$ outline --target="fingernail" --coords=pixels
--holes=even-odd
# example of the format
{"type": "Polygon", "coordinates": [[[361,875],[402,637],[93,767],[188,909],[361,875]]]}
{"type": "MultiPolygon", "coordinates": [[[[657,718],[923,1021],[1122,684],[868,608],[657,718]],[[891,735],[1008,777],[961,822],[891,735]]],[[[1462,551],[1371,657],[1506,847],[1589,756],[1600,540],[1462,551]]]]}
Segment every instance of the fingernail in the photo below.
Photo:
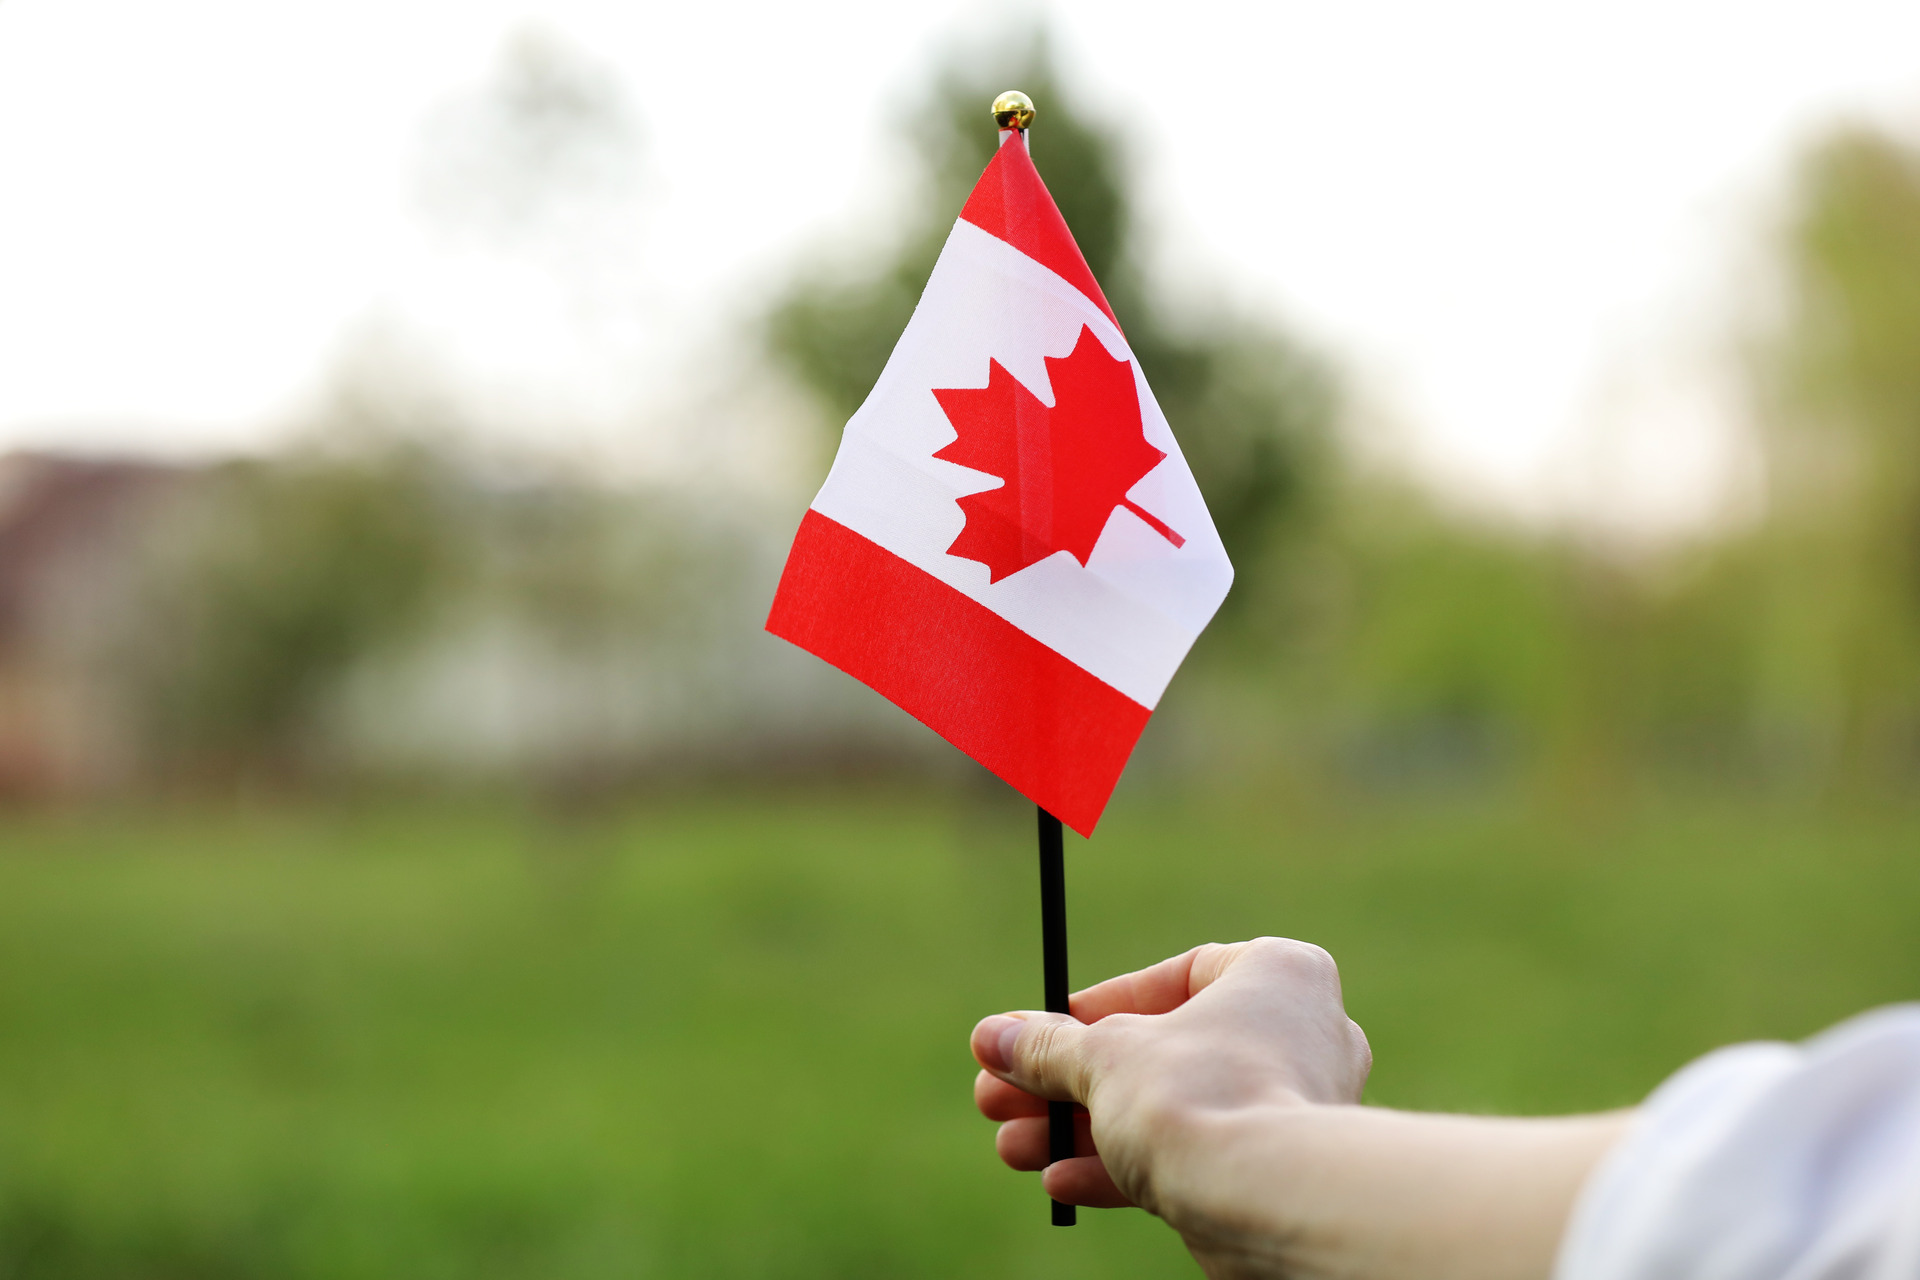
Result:
{"type": "Polygon", "coordinates": [[[975,1050],[983,1065],[994,1071],[1008,1071],[1012,1062],[1014,1045],[1022,1028],[1022,1020],[1002,1015],[996,1015],[983,1020],[976,1029],[973,1039],[975,1050]]]}

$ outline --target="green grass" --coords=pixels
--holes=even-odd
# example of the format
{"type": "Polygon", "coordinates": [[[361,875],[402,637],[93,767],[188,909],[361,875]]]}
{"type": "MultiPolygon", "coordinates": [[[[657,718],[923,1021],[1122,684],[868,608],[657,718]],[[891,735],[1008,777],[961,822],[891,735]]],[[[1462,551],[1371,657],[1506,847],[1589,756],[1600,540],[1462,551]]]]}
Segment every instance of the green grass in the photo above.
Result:
{"type": "MultiPolygon", "coordinates": [[[[1074,1232],[1051,1230],[1034,1179],[1001,1169],[970,1103],[965,1033],[980,1014],[1037,1001],[1039,951],[1029,812],[1007,798],[842,793],[663,800],[565,827],[498,805],[79,814],[0,818],[0,1277],[207,1278],[1130,1276],[1194,1274],[1174,1236],[1137,1213],[1091,1213],[1074,1232]]],[[[1868,1005],[1920,995],[1920,812],[1835,813],[1744,798],[1649,801],[1580,820],[1508,799],[1436,799],[1302,814],[1244,801],[1117,803],[1096,842],[1068,846],[1076,977],[1086,981],[1210,939],[1280,932],[1325,943],[1341,961],[1351,1008],[1376,1046],[1373,1100],[1390,1105],[1514,1111],[1607,1107],[1633,1100],[1686,1058],[1733,1038],[1803,1035],[1868,1005]]]]}

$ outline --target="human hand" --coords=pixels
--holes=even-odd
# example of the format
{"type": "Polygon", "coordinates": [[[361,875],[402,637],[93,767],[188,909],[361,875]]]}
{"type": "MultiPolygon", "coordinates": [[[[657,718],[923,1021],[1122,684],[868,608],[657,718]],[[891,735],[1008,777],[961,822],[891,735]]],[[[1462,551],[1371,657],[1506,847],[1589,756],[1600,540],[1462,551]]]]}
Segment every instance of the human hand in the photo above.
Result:
{"type": "Polygon", "coordinates": [[[973,1029],[972,1049],[983,1068],[974,1089],[981,1112],[1001,1123],[995,1145],[1015,1169],[1041,1170],[1046,1192],[1063,1202],[1100,1207],[1138,1205],[1173,1225],[1207,1274],[1220,1279],[1344,1277],[1374,1280],[1539,1280],[1548,1273],[1574,1197],[1590,1169],[1625,1130],[1628,1114],[1538,1119],[1433,1115],[1357,1106],[1372,1063],[1366,1037],[1344,1012],[1337,969],[1324,950],[1299,942],[1264,937],[1227,946],[1207,945],[1144,970],[1098,984],[1072,997],[1073,1016],[1032,1012],[990,1016],[973,1029]],[[1078,1102],[1075,1157],[1048,1165],[1046,1098],[1078,1102]]]}
{"type": "Polygon", "coordinates": [[[988,1017],[973,1030],[972,1050],[984,1069],[975,1084],[976,1103],[987,1118],[1002,1121],[995,1143],[1002,1160],[1017,1170],[1040,1170],[1047,1193],[1061,1202],[1100,1207],[1140,1205],[1179,1225],[1194,1214],[1208,1214],[1207,1189],[1217,1176],[1189,1157],[1200,1122],[1244,1108],[1357,1103],[1372,1063],[1366,1037],[1344,1012],[1336,965],[1323,949],[1291,940],[1264,938],[1228,945],[1208,944],[1140,971],[1107,980],[1072,996],[1072,1017],[1030,1011],[988,1017]],[[1046,1099],[1071,1099],[1078,1104],[1076,1157],[1048,1165],[1046,1099]]]}

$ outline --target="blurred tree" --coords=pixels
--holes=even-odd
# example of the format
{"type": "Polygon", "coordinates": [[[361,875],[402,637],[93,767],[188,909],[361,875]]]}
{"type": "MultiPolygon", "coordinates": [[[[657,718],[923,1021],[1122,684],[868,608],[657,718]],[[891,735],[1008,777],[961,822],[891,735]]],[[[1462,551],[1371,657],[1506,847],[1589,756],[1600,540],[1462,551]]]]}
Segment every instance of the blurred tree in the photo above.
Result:
{"type": "Polygon", "coordinates": [[[1596,799],[1633,775],[1675,771],[1856,787],[1909,781],[1920,758],[1920,149],[1881,133],[1854,128],[1831,136],[1807,152],[1796,179],[1794,207],[1779,245],[1783,303],[1755,366],[1769,469],[1770,513],[1756,532],[1633,565],[1580,540],[1524,538],[1440,516],[1418,498],[1345,489],[1337,497],[1334,559],[1342,589],[1326,631],[1340,677],[1331,718],[1349,717],[1363,739],[1386,742],[1389,756],[1436,734],[1443,744],[1514,743],[1554,788],[1596,799]]]}
{"type": "Polygon", "coordinates": [[[307,766],[325,696],[352,664],[419,623],[436,587],[448,580],[453,540],[435,465],[422,453],[394,451],[372,458],[231,462],[209,475],[190,524],[172,531],[150,579],[149,626],[136,638],[132,665],[163,771],[285,776],[307,766]]]}
{"type": "Polygon", "coordinates": [[[803,279],[771,310],[766,333],[774,353],[818,398],[836,432],[867,395],[909,317],[960,207],[998,143],[986,106],[999,91],[1016,84],[1033,96],[1039,111],[1032,142],[1036,161],[1096,277],[1100,281],[1199,481],[1239,575],[1228,613],[1252,616],[1251,601],[1270,594],[1264,565],[1288,522],[1304,513],[1326,474],[1335,401],[1334,380],[1325,364],[1275,328],[1217,312],[1183,326],[1170,323],[1142,269],[1120,143],[1083,113],[1057,73],[1044,37],[1035,37],[977,65],[950,67],[910,128],[913,147],[923,166],[916,213],[892,258],[875,272],[825,272],[803,279]]]}
{"type": "MultiPolygon", "coordinates": [[[[424,122],[415,159],[414,194],[428,224],[456,254],[444,264],[467,279],[466,308],[502,287],[483,264],[512,261],[516,276],[528,266],[537,267],[565,297],[565,340],[589,351],[609,342],[625,347],[646,323],[641,238],[646,192],[642,125],[619,70],[541,26],[519,29],[503,45],[487,80],[440,103],[424,122]]],[[[525,295],[493,294],[493,305],[525,310],[525,295]]],[[[496,355],[479,359],[480,368],[495,372],[502,360],[496,355]]],[[[470,415],[483,418],[495,410],[487,406],[470,415]]]]}
{"type": "Polygon", "coordinates": [[[1766,364],[1772,521],[1767,536],[1764,718],[1776,733],[1784,726],[1847,778],[1911,766],[1920,740],[1920,153],[1884,134],[1857,128],[1837,134],[1809,152],[1798,178],[1797,206],[1784,246],[1788,271],[1785,319],[1766,364]]]}
{"type": "Polygon", "coordinates": [[[449,231],[476,231],[507,242],[556,230],[552,224],[577,217],[577,207],[632,197],[639,184],[640,128],[617,72],[547,30],[526,27],[509,38],[487,83],[440,106],[426,123],[419,164],[418,195],[426,212],[449,231]]]}

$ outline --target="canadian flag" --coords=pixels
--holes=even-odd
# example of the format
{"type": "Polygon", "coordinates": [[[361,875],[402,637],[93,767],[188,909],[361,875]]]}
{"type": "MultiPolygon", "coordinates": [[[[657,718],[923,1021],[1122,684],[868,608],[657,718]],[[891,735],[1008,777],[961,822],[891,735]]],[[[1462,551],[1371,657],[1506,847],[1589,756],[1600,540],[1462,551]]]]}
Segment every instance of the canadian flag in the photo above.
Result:
{"type": "Polygon", "coordinates": [[[800,524],[766,627],[871,686],[1084,836],[1090,835],[1154,706],[1230,587],[1233,570],[1190,471],[1102,291],[1032,162],[1024,131],[1008,130],[961,212],[911,318],[868,398],[847,424],[831,472],[800,524]]]}

